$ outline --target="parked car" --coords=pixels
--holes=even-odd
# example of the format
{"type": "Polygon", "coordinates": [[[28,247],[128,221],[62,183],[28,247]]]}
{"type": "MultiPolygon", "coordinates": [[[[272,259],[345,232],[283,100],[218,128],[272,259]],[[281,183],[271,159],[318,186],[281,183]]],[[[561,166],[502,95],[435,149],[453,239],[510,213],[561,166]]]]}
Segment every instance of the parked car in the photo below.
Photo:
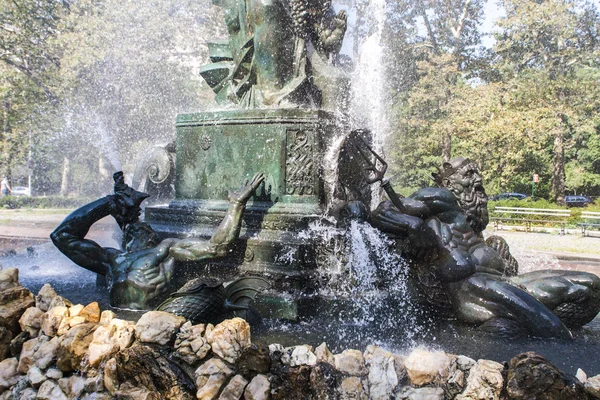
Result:
{"type": "Polygon", "coordinates": [[[12,188],[12,192],[9,194],[16,196],[30,196],[30,192],[28,187],[17,186],[12,188]]]}
{"type": "Polygon", "coordinates": [[[490,197],[490,200],[495,200],[495,201],[499,200],[514,199],[521,200],[526,198],[530,196],[520,193],[510,192],[508,193],[503,193],[490,197]]]}
{"type": "Polygon", "coordinates": [[[589,197],[580,195],[575,195],[571,196],[565,196],[565,202],[568,207],[584,207],[593,202],[589,197]]]}

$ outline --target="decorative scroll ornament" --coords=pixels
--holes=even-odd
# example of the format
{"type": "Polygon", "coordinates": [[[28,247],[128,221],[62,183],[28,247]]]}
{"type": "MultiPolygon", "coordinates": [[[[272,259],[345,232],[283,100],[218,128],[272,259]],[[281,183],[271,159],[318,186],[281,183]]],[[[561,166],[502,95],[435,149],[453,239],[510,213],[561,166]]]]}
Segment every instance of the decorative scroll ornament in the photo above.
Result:
{"type": "Polygon", "coordinates": [[[296,130],[287,130],[287,137],[286,177],[286,194],[291,195],[314,195],[314,174],[313,147],[311,139],[312,135],[308,132],[296,130]]]}

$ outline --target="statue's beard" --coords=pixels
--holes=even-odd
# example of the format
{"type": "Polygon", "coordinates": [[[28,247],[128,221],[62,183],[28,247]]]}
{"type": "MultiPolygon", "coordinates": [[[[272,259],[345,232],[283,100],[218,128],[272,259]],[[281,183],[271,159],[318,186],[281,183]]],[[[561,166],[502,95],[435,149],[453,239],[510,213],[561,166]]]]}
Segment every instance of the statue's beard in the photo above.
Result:
{"type": "Polygon", "coordinates": [[[489,221],[489,217],[487,208],[488,198],[482,185],[476,183],[469,192],[463,192],[459,198],[459,204],[467,216],[467,219],[473,230],[477,233],[482,232],[486,227],[489,221]]]}

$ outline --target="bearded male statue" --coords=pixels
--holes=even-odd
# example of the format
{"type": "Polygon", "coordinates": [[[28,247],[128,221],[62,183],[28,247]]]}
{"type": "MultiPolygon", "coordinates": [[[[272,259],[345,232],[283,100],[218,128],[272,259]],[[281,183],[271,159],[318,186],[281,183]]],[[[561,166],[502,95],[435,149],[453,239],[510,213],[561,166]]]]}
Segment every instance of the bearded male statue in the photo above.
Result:
{"type": "MultiPolygon", "coordinates": [[[[456,158],[445,164],[438,174],[432,174],[440,187],[422,189],[406,198],[399,198],[388,181],[382,180],[382,185],[391,200],[382,202],[372,214],[370,221],[372,225],[404,242],[405,254],[412,259],[417,278],[428,301],[438,309],[466,323],[476,325],[484,329],[512,336],[525,334],[543,337],[572,338],[568,327],[579,327],[592,320],[600,310],[600,278],[594,274],[572,271],[546,270],[517,275],[516,264],[510,255],[502,257],[497,249],[506,243],[493,237],[487,244],[482,234],[488,222],[487,198],[477,166],[467,158],[456,158]]],[[[383,171],[375,181],[383,178],[383,171]]]]}

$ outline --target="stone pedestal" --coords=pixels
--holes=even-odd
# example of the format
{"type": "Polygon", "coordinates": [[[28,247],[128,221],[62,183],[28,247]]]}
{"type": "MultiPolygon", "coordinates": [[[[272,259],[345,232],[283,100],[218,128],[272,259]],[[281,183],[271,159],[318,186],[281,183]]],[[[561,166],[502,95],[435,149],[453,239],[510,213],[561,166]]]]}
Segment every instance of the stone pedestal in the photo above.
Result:
{"type": "Polygon", "coordinates": [[[239,110],[178,115],[177,119],[175,199],[167,206],[146,207],[146,221],[164,237],[196,237],[208,239],[221,221],[229,204],[227,197],[228,191],[239,188],[245,179],[250,179],[257,171],[266,173],[265,183],[247,205],[240,238],[232,248],[231,256],[200,266],[195,265],[184,269],[181,280],[199,276],[215,277],[225,280],[248,274],[263,276],[273,283],[275,291],[282,293],[310,295],[318,285],[316,273],[319,255],[313,241],[306,232],[310,223],[321,219],[328,195],[323,177],[325,152],[336,127],[331,115],[323,111],[295,109],[269,109],[265,110],[239,110]]]}

